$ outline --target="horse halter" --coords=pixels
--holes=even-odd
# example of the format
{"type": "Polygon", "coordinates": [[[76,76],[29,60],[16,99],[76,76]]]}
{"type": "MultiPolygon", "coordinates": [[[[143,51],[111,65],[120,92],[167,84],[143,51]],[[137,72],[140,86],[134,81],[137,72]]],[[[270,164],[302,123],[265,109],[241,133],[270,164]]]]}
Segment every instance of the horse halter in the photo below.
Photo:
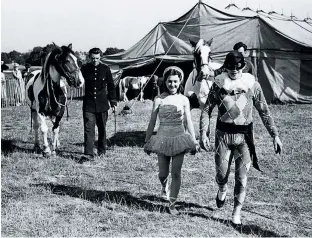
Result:
{"type": "Polygon", "coordinates": [[[72,71],[68,68],[67,63],[60,59],[62,57],[60,57],[63,53],[59,54],[61,55],[56,55],[55,59],[57,64],[58,69],[59,68],[58,72],[59,70],[60,75],[64,76],[66,79],[69,85],[70,86],[74,85],[75,80],[75,76],[80,70],[80,68],[79,67],[75,69],[72,71]]]}
{"type": "Polygon", "coordinates": [[[202,82],[201,81],[203,80],[202,76],[203,76],[201,72],[201,67],[205,66],[209,67],[209,61],[211,58],[209,54],[208,55],[208,63],[202,63],[201,59],[200,60],[201,63],[200,64],[196,64],[198,63],[198,59],[196,59],[196,56],[199,57],[201,56],[195,54],[200,54],[195,51],[194,52],[194,65],[197,73],[196,77],[193,77],[192,80],[192,84],[195,85],[196,81],[202,82]]]}

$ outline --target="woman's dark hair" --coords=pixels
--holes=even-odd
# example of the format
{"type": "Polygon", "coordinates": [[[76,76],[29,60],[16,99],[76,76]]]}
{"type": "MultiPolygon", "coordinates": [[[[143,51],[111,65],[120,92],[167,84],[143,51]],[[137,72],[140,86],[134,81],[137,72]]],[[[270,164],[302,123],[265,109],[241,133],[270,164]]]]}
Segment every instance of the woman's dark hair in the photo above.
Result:
{"type": "Polygon", "coordinates": [[[233,48],[233,50],[237,50],[242,47],[244,48],[244,52],[245,51],[247,50],[247,46],[242,42],[239,42],[235,44],[233,48]]]}
{"type": "Polygon", "coordinates": [[[178,76],[180,80],[180,85],[177,90],[177,93],[182,93],[184,89],[183,84],[182,86],[183,79],[181,74],[182,73],[175,69],[169,69],[164,75],[164,82],[163,80],[164,86],[164,91],[168,93],[169,93],[169,89],[167,87],[166,82],[169,77],[169,76],[173,76],[178,75],[178,76]]]}
{"type": "Polygon", "coordinates": [[[101,57],[102,55],[102,51],[98,48],[93,48],[89,50],[89,55],[94,54],[100,54],[101,57]]]}

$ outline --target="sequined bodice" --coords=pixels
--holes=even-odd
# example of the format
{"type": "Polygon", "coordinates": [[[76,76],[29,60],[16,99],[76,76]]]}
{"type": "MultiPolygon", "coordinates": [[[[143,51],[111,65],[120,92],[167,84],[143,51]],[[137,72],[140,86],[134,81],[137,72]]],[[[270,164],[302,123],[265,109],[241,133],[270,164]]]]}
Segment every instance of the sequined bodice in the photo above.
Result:
{"type": "Polygon", "coordinates": [[[183,108],[182,110],[177,108],[176,106],[172,105],[160,104],[159,109],[159,116],[160,124],[162,125],[175,124],[182,124],[183,118],[183,108]]]}

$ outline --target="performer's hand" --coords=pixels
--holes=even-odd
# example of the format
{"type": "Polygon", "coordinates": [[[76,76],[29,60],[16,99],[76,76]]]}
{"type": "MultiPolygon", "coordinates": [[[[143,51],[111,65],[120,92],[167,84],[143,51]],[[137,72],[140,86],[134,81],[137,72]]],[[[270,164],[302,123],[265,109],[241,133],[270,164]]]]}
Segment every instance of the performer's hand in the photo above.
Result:
{"type": "Polygon", "coordinates": [[[200,147],[206,151],[209,151],[210,145],[209,137],[204,133],[204,134],[200,136],[200,147]]]}
{"type": "Polygon", "coordinates": [[[201,150],[199,143],[195,140],[195,146],[196,144],[195,149],[196,150],[191,151],[191,155],[195,155],[195,154],[200,152],[201,150]]]}
{"type": "Polygon", "coordinates": [[[279,137],[277,136],[275,136],[274,141],[273,139],[274,149],[276,154],[281,154],[282,150],[282,146],[283,146],[281,141],[279,137]]]}

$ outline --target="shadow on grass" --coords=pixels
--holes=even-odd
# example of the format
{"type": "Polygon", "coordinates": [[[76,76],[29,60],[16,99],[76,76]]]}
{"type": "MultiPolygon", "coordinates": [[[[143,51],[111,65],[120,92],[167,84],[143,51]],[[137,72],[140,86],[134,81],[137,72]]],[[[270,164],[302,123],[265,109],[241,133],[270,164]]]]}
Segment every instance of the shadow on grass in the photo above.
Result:
{"type": "Polygon", "coordinates": [[[245,224],[239,225],[235,225],[229,220],[211,217],[203,214],[195,213],[185,213],[186,215],[194,217],[199,217],[207,219],[216,221],[225,225],[229,227],[232,227],[237,231],[242,234],[249,235],[254,235],[262,237],[286,237],[288,236],[283,236],[272,231],[268,230],[266,230],[257,225],[252,224],[244,225],[245,224]]]}
{"type": "MultiPolygon", "coordinates": [[[[194,203],[185,202],[181,201],[182,202],[177,202],[176,204],[178,208],[197,208],[206,209],[210,211],[214,211],[214,209],[210,207],[206,206],[202,206],[198,204],[194,203]]],[[[145,199],[150,201],[163,202],[169,202],[163,198],[152,195],[145,195],[141,197],[141,199],[145,199]]]]}
{"type": "Polygon", "coordinates": [[[7,156],[8,154],[12,154],[13,152],[18,151],[28,153],[34,153],[34,151],[33,149],[23,148],[19,146],[16,145],[17,141],[15,140],[5,139],[1,139],[1,151],[3,155],[7,156]]]}
{"type": "MultiPolygon", "coordinates": [[[[6,156],[15,152],[21,152],[29,154],[36,154],[40,156],[42,156],[42,150],[39,148],[33,149],[35,148],[27,148],[16,145],[19,144],[30,144],[27,142],[14,140],[8,139],[1,139],[1,150],[2,154],[6,156]]],[[[84,154],[81,152],[73,151],[61,150],[57,149],[57,156],[62,156],[63,158],[70,159],[76,162],[81,164],[85,162],[81,156],[84,154]]]]}
{"type": "MultiPolygon", "coordinates": [[[[125,132],[118,132],[113,136],[109,138],[107,138],[107,146],[110,147],[115,145],[118,146],[122,147],[129,146],[134,147],[132,146],[139,147],[143,147],[145,143],[145,139],[146,131],[129,131],[125,132]]],[[[76,143],[73,145],[78,146],[82,146],[85,144],[81,143],[76,143]]],[[[94,145],[97,146],[97,141],[95,141],[94,145]]]]}
{"type": "Polygon", "coordinates": [[[53,194],[65,196],[69,196],[82,199],[87,200],[91,202],[100,204],[103,202],[114,203],[134,208],[138,209],[147,210],[153,212],[157,211],[164,213],[164,212],[168,213],[169,211],[167,207],[163,205],[155,204],[133,196],[129,192],[123,191],[107,191],[89,190],[78,187],[48,183],[41,183],[39,184],[32,184],[31,186],[41,187],[45,187],[47,189],[51,190],[53,194]]]}
{"type": "Polygon", "coordinates": [[[145,142],[146,131],[130,131],[126,132],[118,132],[108,139],[108,146],[112,146],[114,145],[123,147],[126,146],[130,146],[143,147],[145,143],[144,140],[145,142]]]}
{"type": "MultiPolygon", "coordinates": [[[[137,209],[147,210],[151,212],[156,212],[169,213],[169,210],[167,206],[152,203],[151,201],[162,202],[167,202],[165,199],[154,196],[149,195],[140,197],[136,197],[132,196],[129,192],[125,191],[107,191],[89,190],[78,187],[49,183],[41,183],[37,184],[32,184],[29,186],[39,187],[43,187],[50,190],[54,194],[73,197],[83,199],[97,204],[101,204],[103,202],[114,203],[137,209]]],[[[258,226],[253,224],[247,225],[233,225],[230,220],[216,218],[199,213],[183,212],[183,214],[193,217],[198,217],[215,221],[223,224],[227,226],[232,227],[236,230],[242,234],[249,235],[257,235],[263,237],[282,237],[282,236],[272,231],[266,230],[258,226]]],[[[199,208],[204,208],[213,211],[213,209],[209,207],[201,206],[197,204],[193,203],[182,202],[178,202],[177,205],[188,208],[192,207],[199,208]]]]}

